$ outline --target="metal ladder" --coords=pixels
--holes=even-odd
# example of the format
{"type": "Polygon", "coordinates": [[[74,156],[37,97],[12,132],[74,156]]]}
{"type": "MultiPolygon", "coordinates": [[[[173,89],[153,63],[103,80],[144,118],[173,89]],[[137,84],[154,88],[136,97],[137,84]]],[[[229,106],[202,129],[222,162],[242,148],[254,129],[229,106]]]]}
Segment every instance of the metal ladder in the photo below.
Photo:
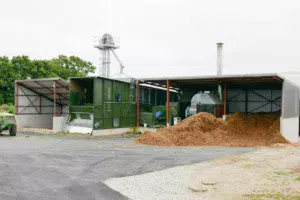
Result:
{"type": "Polygon", "coordinates": [[[130,86],[129,98],[129,102],[126,104],[123,114],[124,117],[127,117],[128,112],[129,114],[130,108],[131,106],[134,98],[134,94],[135,90],[134,91],[135,87],[135,81],[134,79],[130,81],[130,85],[129,88],[130,86]]]}

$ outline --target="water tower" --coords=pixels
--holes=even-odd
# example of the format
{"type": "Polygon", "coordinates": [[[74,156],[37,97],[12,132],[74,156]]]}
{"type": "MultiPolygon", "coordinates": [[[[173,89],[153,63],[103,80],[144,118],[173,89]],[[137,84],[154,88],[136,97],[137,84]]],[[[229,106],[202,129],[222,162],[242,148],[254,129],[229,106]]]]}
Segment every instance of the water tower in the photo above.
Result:
{"type": "Polygon", "coordinates": [[[118,39],[106,33],[101,37],[97,37],[95,43],[94,47],[100,50],[102,56],[101,59],[101,67],[99,70],[99,76],[106,77],[104,78],[109,78],[110,76],[110,69],[111,59],[110,52],[112,52],[115,58],[116,58],[120,65],[120,74],[124,73],[123,72],[123,68],[125,67],[117,55],[115,51],[116,48],[117,50],[120,46],[119,45],[118,39]]]}

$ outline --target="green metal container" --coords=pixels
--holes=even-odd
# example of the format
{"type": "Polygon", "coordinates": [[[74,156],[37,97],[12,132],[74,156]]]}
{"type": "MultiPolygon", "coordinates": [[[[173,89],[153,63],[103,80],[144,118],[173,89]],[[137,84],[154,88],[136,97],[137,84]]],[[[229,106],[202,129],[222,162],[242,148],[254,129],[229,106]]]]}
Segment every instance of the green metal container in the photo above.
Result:
{"type": "Polygon", "coordinates": [[[108,129],[115,128],[134,127],[136,122],[136,98],[135,100],[136,93],[135,82],[130,83],[117,80],[98,77],[88,77],[84,78],[70,78],[70,89],[69,112],[71,120],[79,115],[81,119],[87,119],[88,114],[93,114],[93,129],[108,129]]]}

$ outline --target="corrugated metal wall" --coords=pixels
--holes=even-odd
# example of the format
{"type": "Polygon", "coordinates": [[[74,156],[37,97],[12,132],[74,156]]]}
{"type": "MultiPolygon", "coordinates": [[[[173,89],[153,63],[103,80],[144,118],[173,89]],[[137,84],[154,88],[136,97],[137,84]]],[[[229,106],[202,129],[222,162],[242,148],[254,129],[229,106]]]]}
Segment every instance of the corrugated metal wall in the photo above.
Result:
{"type": "Polygon", "coordinates": [[[286,81],[285,80],[283,84],[282,103],[282,118],[286,118],[299,117],[299,107],[300,101],[299,103],[300,95],[299,88],[292,84],[286,81]]]}
{"type": "MultiPolygon", "coordinates": [[[[18,87],[18,114],[20,115],[33,114],[48,114],[53,115],[54,104],[53,101],[51,101],[28,89],[20,85],[18,87]]],[[[56,110],[56,112],[60,112],[60,108],[58,105],[56,110]]]]}
{"type": "Polygon", "coordinates": [[[242,112],[247,114],[263,112],[275,112],[280,110],[281,108],[281,90],[271,90],[273,89],[265,90],[267,89],[261,90],[238,90],[228,89],[227,96],[227,108],[229,113],[231,114],[237,112],[242,112]]]}

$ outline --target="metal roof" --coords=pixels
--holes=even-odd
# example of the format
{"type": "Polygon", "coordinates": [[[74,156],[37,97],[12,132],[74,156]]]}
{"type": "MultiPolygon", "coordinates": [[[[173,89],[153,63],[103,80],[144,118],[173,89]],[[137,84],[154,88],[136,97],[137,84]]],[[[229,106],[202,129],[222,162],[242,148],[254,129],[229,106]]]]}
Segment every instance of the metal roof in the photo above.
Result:
{"type": "Polygon", "coordinates": [[[249,84],[253,85],[274,84],[280,84],[284,78],[276,73],[267,73],[265,74],[250,74],[236,75],[204,76],[198,76],[176,77],[172,77],[150,78],[141,78],[140,81],[147,84],[160,86],[162,87],[166,87],[166,80],[169,80],[171,88],[178,89],[186,87],[196,87],[200,86],[207,87],[215,86],[216,84],[223,83],[234,85],[236,86],[249,84]]]}
{"type": "Polygon", "coordinates": [[[54,82],[56,86],[56,102],[59,104],[63,105],[67,105],[68,104],[69,96],[69,83],[63,79],[59,78],[43,78],[39,79],[34,79],[16,80],[15,82],[27,89],[28,89],[39,95],[43,96],[48,99],[54,101],[54,82]]]}
{"type": "Polygon", "coordinates": [[[199,76],[191,76],[173,77],[159,77],[149,78],[151,77],[145,78],[140,78],[138,79],[142,81],[155,80],[185,80],[190,79],[188,80],[195,79],[205,79],[228,78],[238,78],[255,77],[265,77],[274,76],[278,76],[278,73],[263,73],[261,74],[244,74],[226,75],[217,75],[199,76]]]}

